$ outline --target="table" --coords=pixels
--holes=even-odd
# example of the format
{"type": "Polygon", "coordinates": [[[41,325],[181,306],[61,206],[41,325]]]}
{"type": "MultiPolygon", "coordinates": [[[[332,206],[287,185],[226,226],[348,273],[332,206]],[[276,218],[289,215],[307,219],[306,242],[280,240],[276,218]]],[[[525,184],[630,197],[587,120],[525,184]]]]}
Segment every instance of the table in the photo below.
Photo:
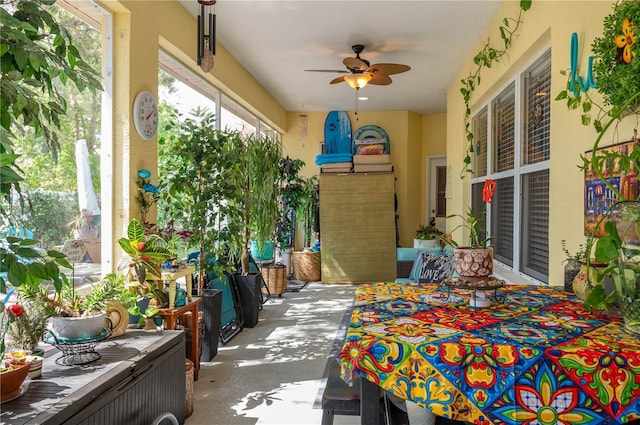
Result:
{"type": "Polygon", "coordinates": [[[174,331],[177,319],[181,317],[187,312],[191,312],[191,354],[190,359],[194,365],[194,380],[198,380],[198,375],[200,366],[199,361],[199,338],[198,315],[198,305],[202,298],[193,298],[191,302],[189,302],[184,306],[172,308],[167,308],[159,309],[157,315],[164,319],[165,329],[174,331]]]}
{"type": "Polygon", "coordinates": [[[189,303],[192,299],[192,276],[196,269],[194,266],[185,266],[173,271],[162,270],[160,279],[150,274],[147,278],[149,280],[153,280],[165,282],[165,281],[169,283],[169,308],[173,308],[175,304],[176,291],[177,285],[177,280],[183,277],[185,278],[185,288],[187,295],[187,300],[189,303]]]}
{"type": "Polygon", "coordinates": [[[601,312],[588,313],[574,295],[551,287],[527,285],[509,285],[497,291],[505,300],[482,309],[470,308],[468,302],[472,291],[457,289],[451,292],[435,284],[406,284],[376,283],[358,288],[344,345],[337,357],[342,367],[342,377],[349,383],[355,372],[362,377],[363,423],[377,423],[379,417],[363,404],[377,399],[373,390],[379,387],[401,398],[415,402],[437,415],[478,424],[574,424],[619,423],[640,419],[640,337],[625,330],[620,318],[601,312]]]}

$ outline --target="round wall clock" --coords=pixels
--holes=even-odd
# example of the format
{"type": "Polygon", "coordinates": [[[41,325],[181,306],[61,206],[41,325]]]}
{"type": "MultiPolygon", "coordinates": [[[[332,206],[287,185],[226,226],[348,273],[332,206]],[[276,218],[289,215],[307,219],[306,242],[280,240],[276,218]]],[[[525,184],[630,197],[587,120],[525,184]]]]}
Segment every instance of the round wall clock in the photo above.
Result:
{"type": "Polygon", "coordinates": [[[145,140],[151,140],[156,135],[158,124],[158,110],[157,103],[152,93],[148,91],[141,91],[135,98],[133,106],[133,114],[134,124],[137,131],[141,138],[145,140]]]}

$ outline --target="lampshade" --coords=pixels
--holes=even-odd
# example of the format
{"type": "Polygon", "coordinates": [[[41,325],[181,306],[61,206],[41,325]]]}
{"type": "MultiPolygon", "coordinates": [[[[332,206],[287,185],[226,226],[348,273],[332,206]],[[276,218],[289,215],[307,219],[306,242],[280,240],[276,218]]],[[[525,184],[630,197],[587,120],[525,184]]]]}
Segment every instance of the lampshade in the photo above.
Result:
{"type": "Polygon", "coordinates": [[[353,74],[350,74],[344,77],[344,79],[348,84],[352,88],[357,89],[364,88],[371,79],[372,78],[371,74],[367,73],[357,73],[353,74]]]}

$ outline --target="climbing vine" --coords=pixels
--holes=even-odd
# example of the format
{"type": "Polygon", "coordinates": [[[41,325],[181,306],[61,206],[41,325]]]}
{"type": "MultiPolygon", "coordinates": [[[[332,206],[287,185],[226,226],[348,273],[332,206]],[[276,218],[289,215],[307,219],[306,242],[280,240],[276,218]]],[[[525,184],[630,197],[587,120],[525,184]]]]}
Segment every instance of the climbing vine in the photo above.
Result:
{"type": "Polygon", "coordinates": [[[461,80],[462,86],[460,90],[463,96],[465,107],[465,115],[464,119],[465,133],[468,145],[464,161],[464,167],[461,173],[461,179],[468,173],[472,173],[471,164],[471,156],[475,151],[473,144],[474,135],[471,130],[471,114],[470,101],[473,93],[479,85],[481,81],[480,74],[483,67],[490,68],[495,62],[499,62],[504,55],[506,54],[519,27],[522,22],[522,16],[525,11],[529,10],[532,4],[532,0],[521,0],[519,3],[520,8],[517,18],[504,18],[499,30],[503,46],[499,48],[491,46],[488,41],[481,50],[474,56],[473,61],[476,66],[475,70],[465,78],[461,80]]]}

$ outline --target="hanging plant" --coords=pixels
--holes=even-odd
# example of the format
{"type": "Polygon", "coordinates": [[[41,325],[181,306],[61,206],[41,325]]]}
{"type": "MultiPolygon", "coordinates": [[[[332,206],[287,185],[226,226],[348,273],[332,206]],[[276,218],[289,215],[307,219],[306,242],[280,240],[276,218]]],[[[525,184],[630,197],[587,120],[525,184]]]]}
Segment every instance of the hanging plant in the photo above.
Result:
{"type": "Polygon", "coordinates": [[[470,101],[473,93],[480,84],[480,73],[483,67],[490,68],[495,62],[499,62],[504,55],[506,54],[519,27],[522,22],[521,18],[524,12],[530,9],[533,0],[520,0],[519,4],[520,8],[517,18],[503,18],[503,25],[499,27],[500,36],[503,43],[503,47],[494,47],[487,42],[481,50],[474,56],[473,61],[476,66],[475,70],[465,78],[461,80],[462,86],[459,91],[462,93],[465,106],[465,115],[464,119],[465,133],[468,145],[464,160],[464,166],[460,176],[462,179],[468,173],[472,173],[471,164],[471,155],[475,152],[474,143],[474,136],[471,130],[471,112],[470,101]]]}
{"type": "MultiPolygon", "coordinates": [[[[622,107],[627,101],[640,92],[640,42],[637,38],[640,33],[640,2],[627,0],[617,3],[614,8],[614,12],[603,19],[603,35],[595,39],[592,45],[594,60],[593,68],[597,79],[597,89],[603,96],[605,104],[614,107],[622,107]]],[[[637,107],[639,100],[633,106],[637,107]]]]}
{"type": "Polygon", "coordinates": [[[591,47],[594,59],[593,68],[597,82],[595,89],[601,94],[604,101],[602,105],[595,102],[578,81],[572,82],[570,72],[562,71],[562,75],[568,75],[567,87],[556,96],[555,100],[566,100],[568,110],[582,108],[581,120],[583,125],[593,125],[597,133],[590,156],[581,155],[580,169],[593,171],[619,200],[623,198],[620,192],[604,175],[607,164],[616,162],[621,170],[628,172],[638,167],[640,156],[640,146],[636,145],[631,153],[621,155],[615,152],[598,151],[600,144],[608,129],[627,117],[637,116],[639,112],[640,100],[640,42],[637,38],[640,30],[640,3],[636,0],[626,0],[615,4],[613,13],[603,18],[603,31],[601,37],[596,37],[591,47]],[[597,117],[592,120],[593,110],[597,111],[597,117]]]}

